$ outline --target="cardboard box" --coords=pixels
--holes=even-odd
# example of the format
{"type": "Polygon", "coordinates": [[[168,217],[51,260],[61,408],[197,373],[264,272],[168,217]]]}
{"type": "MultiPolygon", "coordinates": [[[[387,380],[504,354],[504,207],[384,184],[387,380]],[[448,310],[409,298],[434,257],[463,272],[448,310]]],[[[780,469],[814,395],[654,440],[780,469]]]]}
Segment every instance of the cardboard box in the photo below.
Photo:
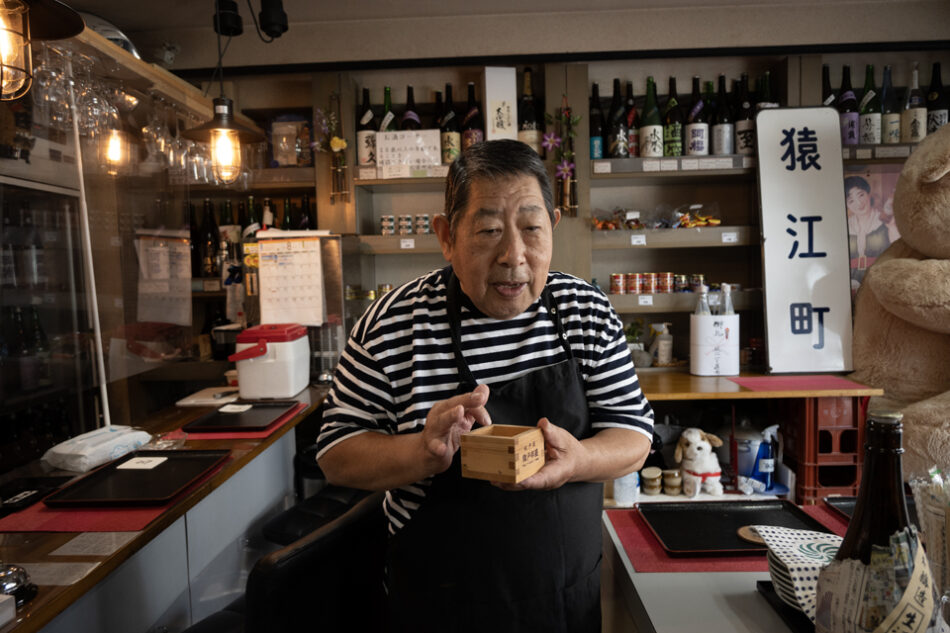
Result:
{"type": "Polygon", "coordinates": [[[485,127],[485,140],[509,139],[517,140],[517,100],[516,69],[504,67],[486,67],[483,76],[482,99],[485,127]]]}
{"type": "Polygon", "coordinates": [[[543,434],[539,428],[513,425],[500,425],[496,424],[479,428],[461,437],[461,464],[463,477],[509,483],[519,483],[541,469],[545,462],[545,456],[543,434]]]}

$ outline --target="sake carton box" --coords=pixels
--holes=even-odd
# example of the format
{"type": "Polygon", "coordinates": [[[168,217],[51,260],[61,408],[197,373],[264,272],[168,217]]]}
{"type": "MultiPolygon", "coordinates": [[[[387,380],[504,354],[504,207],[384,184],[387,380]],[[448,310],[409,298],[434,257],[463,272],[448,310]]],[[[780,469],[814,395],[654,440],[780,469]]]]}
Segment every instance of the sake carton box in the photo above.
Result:
{"type": "Polygon", "coordinates": [[[485,67],[483,75],[482,97],[481,102],[484,116],[485,134],[485,140],[509,139],[517,140],[517,102],[516,69],[512,67],[485,67]]]}
{"type": "Polygon", "coordinates": [[[479,428],[461,437],[461,467],[462,477],[508,483],[519,483],[541,469],[545,462],[544,441],[540,428],[523,426],[494,424],[479,428]]]}

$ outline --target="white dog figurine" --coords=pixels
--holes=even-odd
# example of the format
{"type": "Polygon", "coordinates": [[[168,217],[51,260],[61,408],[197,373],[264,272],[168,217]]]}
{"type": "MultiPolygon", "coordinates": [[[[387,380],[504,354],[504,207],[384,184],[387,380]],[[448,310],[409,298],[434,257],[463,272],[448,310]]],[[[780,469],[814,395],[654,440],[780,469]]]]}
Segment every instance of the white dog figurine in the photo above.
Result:
{"type": "Polygon", "coordinates": [[[687,428],[682,433],[678,441],[674,454],[675,461],[681,464],[684,495],[688,497],[696,497],[701,490],[715,496],[720,496],[724,493],[721,481],[721,470],[717,456],[711,448],[723,445],[722,440],[713,434],[706,433],[697,428],[687,428]]]}

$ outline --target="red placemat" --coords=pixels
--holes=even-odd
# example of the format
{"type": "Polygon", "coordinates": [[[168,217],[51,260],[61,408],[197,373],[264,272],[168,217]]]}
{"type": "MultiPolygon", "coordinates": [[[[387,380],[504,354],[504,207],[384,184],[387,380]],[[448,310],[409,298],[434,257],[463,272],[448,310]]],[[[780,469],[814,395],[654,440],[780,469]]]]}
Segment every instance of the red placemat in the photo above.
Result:
{"type": "MultiPolygon", "coordinates": [[[[641,573],[664,572],[762,572],[769,571],[765,554],[733,556],[669,557],[637,510],[623,510],[608,510],[607,515],[625,551],[635,570],[641,573]]],[[[847,525],[838,515],[822,504],[813,506],[803,506],[804,511],[837,534],[843,535],[847,525]]]]}
{"type": "Polygon", "coordinates": [[[789,391],[814,390],[818,391],[839,389],[844,390],[866,389],[866,386],[838,376],[828,375],[805,375],[803,376],[770,376],[736,377],[728,378],[733,382],[752,391],[789,391]]]}
{"type": "Polygon", "coordinates": [[[22,510],[0,519],[0,532],[93,532],[138,531],[143,529],[172,506],[206,481],[230,461],[229,457],[182,492],[169,504],[158,506],[118,508],[50,508],[40,501],[22,510]]]}
{"type": "Polygon", "coordinates": [[[178,439],[182,438],[190,440],[248,439],[262,439],[266,438],[292,419],[308,405],[304,403],[299,403],[261,431],[237,431],[215,432],[186,432],[181,428],[163,435],[161,439],[178,439]]]}

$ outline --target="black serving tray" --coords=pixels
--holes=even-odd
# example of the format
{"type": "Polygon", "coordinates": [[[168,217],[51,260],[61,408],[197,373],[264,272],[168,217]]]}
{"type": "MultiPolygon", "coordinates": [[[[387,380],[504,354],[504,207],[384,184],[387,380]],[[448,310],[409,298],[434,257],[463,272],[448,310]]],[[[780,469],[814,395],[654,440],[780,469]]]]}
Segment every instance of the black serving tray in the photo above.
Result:
{"type": "MultiPolygon", "coordinates": [[[[823,498],[823,502],[849,522],[853,514],[856,503],[856,497],[852,496],[832,496],[823,498]]],[[[918,519],[914,497],[909,494],[905,496],[909,519],[912,524],[919,527],[920,524],[918,519]]]]}
{"type": "Polygon", "coordinates": [[[44,503],[51,507],[150,506],[166,504],[178,494],[229,456],[230,450],[141,450],[126,455],[101,467],[45,498],[44,503]],[[146,470],[118,468],[124,464],[138,457],[166,457],[165,461],[151,469],[146,470]]]}
{"type": "Polygon", "coordinates": [[[266,429],[277,420],[299,404],[297,400],[282,400],[260,401],[236,400],[187,424],[182,428],[186,432],[224,432],[247,431],[261,431],[266,429]],[[221,410],[234,405],[252,405],[251,409],[238,413],[228,413],[221,410]]]}
{"type": "Polygon", "coordinates": [[[42,497],[64,485],[71,480],[74,476],[27,476],[14,479],[0,486],[0,500],[2,500],[2,507],[0,507],[0,516],[21,510],[39,501],[42,497]]]}
{"type": "Polygon", "coordinates": [[[768,525],[825,532],[831,531],[794,504],[786,500],[748,500],[744,501],[709,501],[658,503],[640,503],[638,510],[657,539],[670,556],[764,554],[767,550],[765,545],[744,541],[736,534],[739,528],[749,525],[768,525]]]}
{"type": "Polygon", "coordinates": [[[814,633],[816,627],[803,612],[792,607],[784,602],[775,591],[772,581],[757,581],[756,584],[757,589],[777,613],[793,633],[814,633]]]}

